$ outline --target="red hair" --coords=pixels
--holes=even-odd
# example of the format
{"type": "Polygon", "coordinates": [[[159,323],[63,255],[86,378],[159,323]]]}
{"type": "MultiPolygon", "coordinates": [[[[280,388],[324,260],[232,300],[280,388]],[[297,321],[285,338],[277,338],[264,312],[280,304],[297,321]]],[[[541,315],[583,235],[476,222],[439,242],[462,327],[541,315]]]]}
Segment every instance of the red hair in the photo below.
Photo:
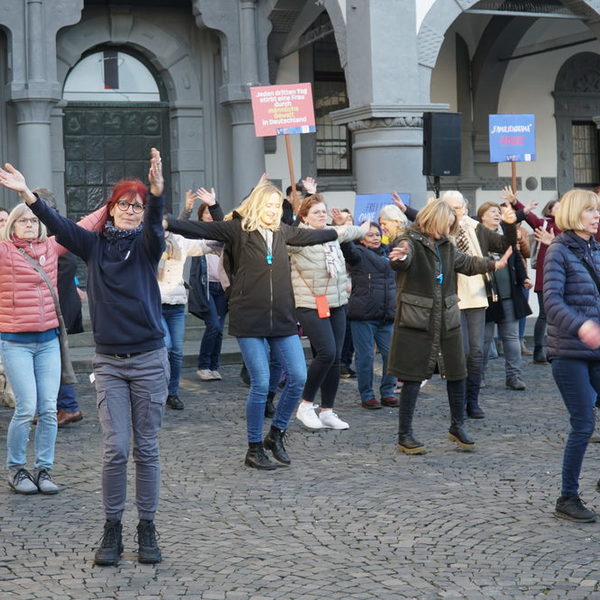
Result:
{"type": "Polygon", "coordinates": [[[120,199],[125,199],[131,202],[138,194],[145,206],[147,202],[149,191],[147,186],[140,179],[123,179],[115,184],[112,190],[112,194],[108,199],[106,203],[106,219],[110,217],[109,213],[120,199]]]}

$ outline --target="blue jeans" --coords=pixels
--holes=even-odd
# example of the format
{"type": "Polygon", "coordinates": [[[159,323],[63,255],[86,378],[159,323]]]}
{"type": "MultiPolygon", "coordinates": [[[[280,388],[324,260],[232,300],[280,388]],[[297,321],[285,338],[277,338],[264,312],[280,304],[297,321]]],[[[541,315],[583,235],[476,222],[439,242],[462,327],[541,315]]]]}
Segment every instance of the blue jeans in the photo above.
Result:
{"type": "Polygon", "coordinates": [[[162,304],[162,313],[163,327],[165,330],[165,344],[167,348],[171,374],[168,387],[168,394],[171,395],[177,394],[179,386],[180,377],[183,360],[183,346],[185,331],[185,312],[186,306],[183,304],[162,304]]]}
{"type": "Polygon", "coordinates": [[[271,424],[281,430],[286,430],[292,415],[300,399],[306,379],[306,365],[304,353],[300,339],[296,334],[290,336],[261,338],[241,337],[237,338],[244,362],[250,375],[251,383],[246,405],[248,443],[262,442],[263,432],[264,412],[267,394],[269,390],[270,371],[269,366],[269,351],[274,354],[286,373],[287,377],[286,384],[277,403],[276,413],[271,424]]]}
{"type": "Polygon", "coordinates": [[[22,343],[2,340],[0,343],[5,371],[14,391],[16,407],[7,432],[7,467],[21,467],[26,465],[26,450],[32,420],[37,411],[39,420],[35,433],[34,447],[35,455],[35,467],[52,469],[54,461],[55,443],[57,432],[56,401],[60,383],[60,351],[58,337],[45,342],[22,343]]]}
{"type": "Polygon", "coordinates": [[[552,370],[554,378],[570,417],[571,430],[567,439],[563,459],[561,496],[572,496],[578,494],[578,483],[583,460],[589,439],[594,430],[595,421],[594,414],[594,408],[597,396],[600,392],[600,361],[591,361],[564,359],[553,359],[552,364],[552,370]]]}
{"type": "MultiPolygon", "coordinates": [[[[504,314],[503,320],[498,323],[498,328],[499,336],[503,343],[503,349],[505,361],[505,373],[507,379],[515,377],[521,378],[521,350],[519,336],[519,322],[514,315],[514,307],[512,298],[502,300],[502,306],[504,314]]],[[[485,328],[484,349],[483,370],[482,374],[484,377],[487,364],[487,359],[491,342],[493,338],[495,322],[488,322],[485,328]]]]}
{"type": "Polygon", "coordinates": [[[76,393],[74,385],[70,384],[63,385],[60,385],[57,401],[57,411],[75,412],[79,411],[79,405],[78,405],[76,393]]]}
{"type": "Polygon", "coordinates": [[[478,402],[480,388],[483,372],[483,350],[484,346],[485,320],[486,308],[476,308],[474,309],[464,309],[460,311],[463,342],[467,368],[466,395],[467,406],[478,402]]]}
{"type": "Polygon", "coordinates": [[[219,366],[224,324],[224,318],[228,311],[228,302],[221,284],[216,282],[209,282],[209,310],[203,316],[206,328],[200,346],[198,358],[198,369],[218,370],[219,366]]]}
{"type": "Polygon", "coordinates": [[[382,376],[380,386],[380,397],[393,397],[396,381],[395,377],[387,374],[387,363],[393,328],[393,324],[381,321],[360,321],[352,320],[351,329],[355,352],[355,364],[361,401],[367,401],[375,396],[373,389],[374,346],[376,344],[382,357],[383,363],[382,376]]]}

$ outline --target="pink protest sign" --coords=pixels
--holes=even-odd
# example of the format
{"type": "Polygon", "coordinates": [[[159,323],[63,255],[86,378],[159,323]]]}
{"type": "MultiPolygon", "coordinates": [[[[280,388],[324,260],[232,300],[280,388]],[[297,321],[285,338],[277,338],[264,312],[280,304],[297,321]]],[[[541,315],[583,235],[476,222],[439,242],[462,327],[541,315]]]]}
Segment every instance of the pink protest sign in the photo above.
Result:
{"type": "Polygon", "coordinates": [[[256,135],[258,137],[287,134],[308,133],[316,131],[311,83],[294,84],[254,87],[250,88],[256,135]]]}

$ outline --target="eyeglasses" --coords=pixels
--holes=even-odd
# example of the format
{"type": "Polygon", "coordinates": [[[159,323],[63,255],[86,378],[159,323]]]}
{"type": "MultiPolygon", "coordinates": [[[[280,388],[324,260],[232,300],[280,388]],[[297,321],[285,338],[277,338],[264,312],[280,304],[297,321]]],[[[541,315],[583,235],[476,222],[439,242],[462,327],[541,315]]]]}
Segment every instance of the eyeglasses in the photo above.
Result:
{"type": "Polygon", "coordinates": [[[35,225],[39,224],[39,219],[34,217],[32,218],[20,218],[16,220],[16,223],[18,223],[22,225],[26,225],[28,224],[35,225]]]}
{"type": "Polygon", "coordinates": [[[138,202],[134,203],[131,203],[125,200],[119,200],[116,204],[121,211],[126,212],[131,207],[134,213],[140,214],[145,208],[143,204],[138,202]]]}

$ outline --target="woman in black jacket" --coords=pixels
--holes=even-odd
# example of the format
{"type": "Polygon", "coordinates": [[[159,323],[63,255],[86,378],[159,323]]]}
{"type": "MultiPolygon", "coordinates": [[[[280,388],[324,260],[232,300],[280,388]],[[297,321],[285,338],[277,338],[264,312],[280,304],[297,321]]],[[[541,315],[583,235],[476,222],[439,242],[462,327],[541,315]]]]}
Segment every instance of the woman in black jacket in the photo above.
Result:
{"type": "Polygon", "coordinates": [[[302,346],[298,337],[287,247],[319,244],[337,239],[337,233],[333,228],[321,231],[291,227],[281,223],[282,207],[282,193],[268,182],[257,186],[235,211],[226,217],[224,222],[202,223],[169,219],[168,229],[187,237],[211,239],[224,242],[230,259],[229,334],[237,337],[244,362],[250,374],[251,384],[246,407],[249,448],[244,462],[248,467],[273,470],[277,467],[264,452],[264,447],[272,451],[276,460],[283,465],[290,465],[290,460],[283,443],[283,436],[302,393],[306,377],[306,365],[302,346]],[[274,353],[286,372],[287,378],[270,430],[263,442],[263,428],[265,408],[269,384],[269,350],[274,353]]]}
{"type": "Polygon", "coordinates": [[[379,409],[385,406],[398,406],[398,401],[393,394],[397,379],[387,374],[387,362],[395,310],[395,279],[386,252],[386,247],[381,245],[381,231],[378,225],[372,223],[363,240],[358,244],[348,242],[341,245],[352,282],[352,288],[348,303],[348,319],[350,323],[355,353],[355,361],[359,392],[361,397],[361,405],[368,409],[379,409]],[[374,349],[376,344],[381,354],[383,362],[382,378],[380,384],[380,392],[381,402],[374,396],[373,384],[374,349]]]}

